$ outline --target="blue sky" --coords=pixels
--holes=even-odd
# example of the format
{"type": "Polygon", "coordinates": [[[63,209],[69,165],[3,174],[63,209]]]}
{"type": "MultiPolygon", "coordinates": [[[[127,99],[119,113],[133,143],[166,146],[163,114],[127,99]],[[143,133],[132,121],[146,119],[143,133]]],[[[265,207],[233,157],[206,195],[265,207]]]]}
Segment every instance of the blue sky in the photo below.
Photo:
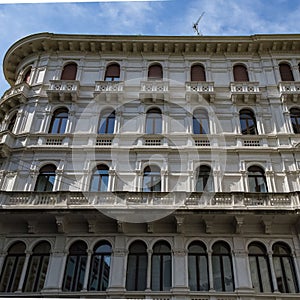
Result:
{"type": "Polygon", "coordinates": [[[300,1],[296,0],[180,0],[158,1],[126,1],[86,2],[52,3],[18,4],[2,4],[0,0],[0,85],[0,97],[8,87],[3,75],[2,64],[5,53],[12,43],[27,35],[40,32],[94,34],[173,35],[194,35],[192,25],[204,11],[205,13],[199,24],[199,28],[203,35],[240,35],[286,33],[300,33],[300,24],[299,20],[300,10],[300,1]]]}

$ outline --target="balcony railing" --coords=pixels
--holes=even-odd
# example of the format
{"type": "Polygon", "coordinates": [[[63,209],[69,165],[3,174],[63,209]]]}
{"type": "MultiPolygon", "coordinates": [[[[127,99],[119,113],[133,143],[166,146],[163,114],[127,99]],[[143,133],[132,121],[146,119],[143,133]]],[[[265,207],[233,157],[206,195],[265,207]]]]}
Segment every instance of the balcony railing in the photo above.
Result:
{"type": "Polygon", "coordinates": [[[158,80],[149,80],[147,81],[143,81],[141,82],[140,91],[140,97],[143,98],[162,99],[168,99],[169,85],[168,81],[158,80]]]}
{"type": "Polygon", "coordinates": [[[76,101],[79,95],[79,81],[73,80],[50,80],[50,85],[48,90],[47,91],[48,96],[50,101],[57,101],[55,100],[63,101],[67,100],[76,101]]]}
{"type": "Polygon", "coordinates": [[[202,97],[206,100],[213,102],[215,97],[214,86],[214,82],[196,81],[198,82],[186,82],[186,97],[188,101],[190,99],[188,98],[193,98],[198,97],[201,101],[201,97],[202,97]]]}
{"type": "Polygon", "coordinates": [[[112,99],[110,98],[115,98],[121,100],[119,99],[123,97],[124,83],[123,81],[97,81],[96,80],[95,85],[94,97],[104,97],[108,101],[112,99]]]}
{"type": "Polygon", "coordinates": [[[234,103],[238,100],[242,100],[245,102],[252,99],[252,100],[259,101],[260,99],[261,93],[258,82],[231,82],[230,85],[231,98],[234,103]]]}
{"type": "Polygon", "coordinates": [[[11,88],[5,92],[0,103],[0,117],[2,118],[5,114],[9,110],[14,107],[18,107],[21,103],[25,103],[30,93],[30,89],[27,83],[23,82],[11,88]]]}
{"type": "Polygon", "coordinates": [[[96,207],[114,209],[125,209],[129,208],[140,209],[187,209],[201,209],[205,210],[210,209],[240,209],[245,208],[254,210],[257,209],[299,209],[300,205],[299,198],[299,192],[283,193],[249,193],[239,192],[225,193],[175,192],[100,192],[63,192],[0,192],[1,198],[1,208],[8,208],[69,208],[75,207],[82,208],[92,208],[96,207]]]}
{"type": "Polygon", "coordinates": [[[295,102],[297,101],[300,96],[300,82],[288,81],[283,81],[285,82],[281,82],[278,84],[278,88],[282,101],[285,101],[289,99],[295,102]]]}

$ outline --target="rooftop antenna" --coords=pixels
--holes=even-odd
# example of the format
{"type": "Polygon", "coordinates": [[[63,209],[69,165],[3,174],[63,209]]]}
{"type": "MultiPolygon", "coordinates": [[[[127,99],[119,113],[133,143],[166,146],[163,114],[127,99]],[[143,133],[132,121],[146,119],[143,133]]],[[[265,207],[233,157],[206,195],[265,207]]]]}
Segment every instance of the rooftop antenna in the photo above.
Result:
{"type": "Polygon", "coordinates": [[[202,13],[196,22],[196,23],[193,24],[193,28],[195,32],[198,36],[202,36],[202,33],[199,31],[198,26],[199,23],[203,16],[205,12],[202,12],[202,13]]]}

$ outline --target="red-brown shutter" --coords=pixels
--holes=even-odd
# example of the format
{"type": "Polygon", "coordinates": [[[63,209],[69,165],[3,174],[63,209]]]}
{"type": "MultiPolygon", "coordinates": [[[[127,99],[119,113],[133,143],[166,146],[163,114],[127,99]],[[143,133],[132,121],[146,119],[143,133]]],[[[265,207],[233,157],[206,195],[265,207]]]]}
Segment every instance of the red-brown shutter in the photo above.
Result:
{"type": "Polygon", "coordinates": [[[117,64],[112,64],[108,66],[107,67],[105,77],[120,77],[120,66],[117,64]]]}
{"type": "Polygon", "coordinates": [[[235,65],[233,69],[234,81],[249,81],[249,79],[247,69],[245,66],[241,65],[235,65]]]}
{"type": "Polygon", "coordinates": [[[279,69],[281,77],[281,80],[284,81],[294,81],[294,79],[292,71],[290,65],[286,64],[287,63],[283,63],[279,65],[279,69]]]}
{"type": "Polygon", "coordinates": [[[157,64],[150,66],[148,72],[148,78],[153,79],[162,79],[163,77],[163,73],[162,66],[157,64]]]}
{"type": "Polygon", "coordinates": [[[191,72],[191,81],[206,81],[205,69],[204,68],[202,65],[194,65],[193,67],[192,65],[191,72]]]}
{"type": "Polygon", "coordinates": [[[73,63],[72,63],[65,65],[63,71],[62,70],[61,80],[75,80],[76,78],[77,68],[77,64],[73,63]]]}

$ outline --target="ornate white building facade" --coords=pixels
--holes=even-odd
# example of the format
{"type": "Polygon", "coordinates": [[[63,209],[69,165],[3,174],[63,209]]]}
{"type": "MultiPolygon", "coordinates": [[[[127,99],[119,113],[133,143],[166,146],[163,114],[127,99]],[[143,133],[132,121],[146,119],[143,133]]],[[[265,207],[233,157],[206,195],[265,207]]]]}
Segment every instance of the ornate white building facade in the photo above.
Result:
{"type": "Polygon", "coordinates": [[[18,297],[88,297],[105,298],[225,300],[238,299],[299,299],[300,277],[299,169],[300,163],[300,35],[259,35],[238,37],[104,36],[39,33],[18,41],[7,51],[4,61],[4,74],[11,87],[2,97],[0,104],[1,137],[0,152],[1,174],[0,295],[18,297]]]}

